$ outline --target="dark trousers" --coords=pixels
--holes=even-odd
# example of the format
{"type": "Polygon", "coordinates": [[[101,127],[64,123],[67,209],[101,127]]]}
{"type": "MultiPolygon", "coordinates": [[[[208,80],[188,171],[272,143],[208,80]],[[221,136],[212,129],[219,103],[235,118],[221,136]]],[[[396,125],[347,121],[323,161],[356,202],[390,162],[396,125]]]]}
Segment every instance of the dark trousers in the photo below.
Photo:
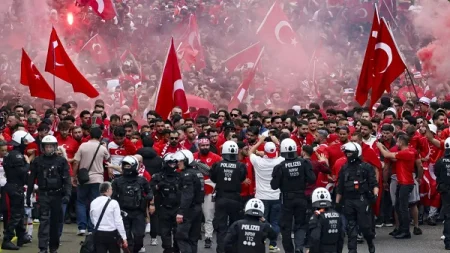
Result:
{"type": "MultiPolygon", "coordinates": [[[[307,228],[306,209],[307,211],[307,201],[306,197],[303,198],[298,197],[290,199],[283,199],[282,203],[280,229],[281,229],[282,241],[283,247],[286,253],[294,253],[294,246],[291,237],[291,233],[294,233],[294,239],[297,245],[304,245],[305,236],[305,232],[307,228]]],[[[296,250],[302,250],[301,248],[296,250]]]]}
{"type": "Polygon", "coordinates": [[[41,192],[39,195],[38,202],[40,206],[40,223],[38,233],[39,245],[39,249],[43,250],[47,250],[48,246],[51,250],[55,250],[59,248],[60,238],[59,234],[60,232],[60,224],[62,221],[62,196],[48,195],[45,192],[41,192]]]}
{"type": "Polygon", "coordinates": [[[159,209],[160,213],[159,220],[159,230],[161,235],[162,245],[163,250],[164,248],[164,253],[175,252],[179,252],[177,241],[176,243],[175,236],[177,228],[176,219],[178,208],[169,208],[161,206],[159,209]]]}
{"type": "Polygon", "coordinates": [[[350,253],[357,252],[357,240],[358,230],[362,233],[368,244],[368,245],[373,243],[374,234],[372,228],[372,223],[373,219],[370,205],[369,205],[367,200],[363,198],[359,199],[349,199],[345,200],[344,207],[344,214],[347,220],[348,249],[350,253]]]}
{"type": "Polygon", "coordinates": [[[95,252],[98,253],[120,253],[120,247],[118,243],[119,241],[119,236],[117,231],[97,231],[94,238],[95,244],[95,252]]]}
{"type": "Polygon", "coordinates": [[[197,253],[198,242],[201,238],[201,228],[202,212],[202,208],[201,204],[198,204],[193,207],[188,210],[190,211],[183,215],[183,223],[178,224],[176,235],[175,237],[177,241],[178,246],[180,250],[180,253],[197,253]]]}
{"type": "Polygon", "coordinates": [[[412,191],[414,187],[414,185],[403,185],[399,184],[397,185],[396,194],[396,198],[395,209],[397,213],[399,221],[399,231],[407,233],[410,233],[409,222],[409,196],[412,191]]]}
{"type": "Polygon", "coordinates": [[[16,185],[7,183],[3,188],[2,197],[5,209],[4,210],[4,237],[3,242],[10,242],[16,235],[19,239],[25,237],[26,231],[24,225],[24,217],[25,213],[24,206],[24,193],[23,186],[16,185]]]}
{"type": "Polygon", "coordinates": [[[241,210],[242,210],[240,201],[221,197],[221,198],[216,199],[215,206],[215,210],[213,222],[213,226],[217,233],[217,244],[216,253],[225,253],[224,249],[225,243],[224,241],[229,225],[233,224],[236,221],[242,218],[242,214],[241,210]]]}
{"type": "Polygon", "coordinates": [[[378,217],[378,219],[380,222],[387,223],[391,223],[393,207],[392,209],[392,203],[391,196],[389,191],[384,191],[381,198],[380,217],[378,217]]]}
{"type": "Polygon", "coordinates": [[[160,231],[159,218],[159,213],[156,209],[154,213],[150,215],[150,219],[151,229],[150,234],[151,238],[156,238],[160,231]]]}
{"type": "Polygon", "coordinates": [[[144,240],[146,223],[146,216],[144,212],[139,210],[137,211],[130,211],[124,210],[128,213],[127,217],[123,217],[124,226],[126,231],[127,237],[128,247],[131,253],[137,253],[142,248],[144,244],[144,240]]]}
{"type": "Polygon", "coordinates": [[[450,246],[450,193],[441,193],[442,207],[444,214],[444,218],[445,220],[443,234],[445,237],[444,242],[446,246],[450,246]]]}

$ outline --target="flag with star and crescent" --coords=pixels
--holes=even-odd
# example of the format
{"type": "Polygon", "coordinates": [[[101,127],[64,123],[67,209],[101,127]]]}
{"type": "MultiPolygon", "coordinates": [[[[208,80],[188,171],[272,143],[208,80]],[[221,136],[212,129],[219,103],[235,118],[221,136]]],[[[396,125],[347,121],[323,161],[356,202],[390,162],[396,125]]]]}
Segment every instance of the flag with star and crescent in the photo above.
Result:
{"type": "Polygon", "coordinates": [[[55,100],[55,93],[42,75],[36,67],[24,49],[22,49],[21,69],[21,73],[20,82],[23,85],[28,86],[30,91],[30,95],[34,97],[51,100],[55,100]]]}

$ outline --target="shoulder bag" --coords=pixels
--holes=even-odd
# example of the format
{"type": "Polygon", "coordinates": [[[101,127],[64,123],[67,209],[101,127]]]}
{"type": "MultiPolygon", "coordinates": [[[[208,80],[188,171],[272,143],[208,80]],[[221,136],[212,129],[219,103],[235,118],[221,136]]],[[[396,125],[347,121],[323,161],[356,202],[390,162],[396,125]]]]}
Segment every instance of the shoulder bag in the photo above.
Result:
{"type": "Polygon", "coordinates": [[[102,210],[101,214],[97,223],[94,229],[93,233],[87,235],[85,241],[84,241],[80,243],[81,245],[80,253],[95,253],[95,234],[98,229],[107,207],[109,204],[111,200],[112,199],[108,199],[105,205],[102,210]]]}
{"type": "Polygon", "coordinates": [[[99,146],[98,146],[91,162],[89,168],[79,168],[78,172],[77,173],[78,184],[83,185],[89,182],[89,172],[91,168],[92,167],[95,160],[97,154],[101,145],[101,143],[99,143],[99,146]]]}

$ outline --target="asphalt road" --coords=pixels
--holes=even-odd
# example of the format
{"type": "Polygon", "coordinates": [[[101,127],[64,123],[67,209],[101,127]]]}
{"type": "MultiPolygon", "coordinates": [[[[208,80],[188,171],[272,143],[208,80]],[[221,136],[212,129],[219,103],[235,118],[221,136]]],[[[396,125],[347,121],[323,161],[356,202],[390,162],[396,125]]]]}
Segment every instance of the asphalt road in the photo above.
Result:
{"type": "MultiPolygon", "coordinates": [[[[444,245],[442,240],[440,240],[443,227],[441,223],[440,225],[433,227],[425,225],[422,226],[423,234],[418,236],[413,235],[411,240],[397,240],[388,235],[392,228],[385,228],[377,229],[377,236],[375,242],[376,248],[376,252],[381,253],[409,253],[430,252],[428,253],[450,252],[444,250],[444,245]]],[[[77,230],[76,225],[65,225],[62,240],[62,245],[59,250],[60,253],[78,253],[80,248],[79,244],[84,238],[76,235],[77,230]]],[[[34,253],[38,252],[37,241],[37,235],[38,223],[34,227],[34,231],[33,242],[22,247],[18,252],[23,253],[34,253]]],[[[156,246],[150,246],[150,238],[148,234],[145,239],[145,244],[146,252],[157,253],[162,253],[162,249],[160,245],[156,246]]],[[[212,249],[203,249],[204,242],[200,240],[199,245],[199,253],[215,253],[215,243],[212,249]]],[[[359,244],[358,246],[359,252],[368,252],[366,244],[359,244]]],[[[281,241],[279,240],[280,252],[284,252],[281,245],[281,241]]],[[[345,247],[343,252],[347,252],[346,247],[345,247]]],[[[5,250],[1,251],[0,252],[11,252],[5,250]]]]}

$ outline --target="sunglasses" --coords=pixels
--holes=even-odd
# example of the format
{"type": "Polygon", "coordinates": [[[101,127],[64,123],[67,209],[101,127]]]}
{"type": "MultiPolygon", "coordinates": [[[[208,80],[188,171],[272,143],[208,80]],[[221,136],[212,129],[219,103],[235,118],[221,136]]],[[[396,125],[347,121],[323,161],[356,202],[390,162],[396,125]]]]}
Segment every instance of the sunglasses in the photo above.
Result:
{"type": "Polygon", "coordinates": [[[178,140],[178,137],[170,137],[171,140],[178,140]]]}
{"type": "Polygon", "coordinates": [[[233,117],[238,117],[240,115],[236,114],[230,114],[232,118],[233,117]]]}

